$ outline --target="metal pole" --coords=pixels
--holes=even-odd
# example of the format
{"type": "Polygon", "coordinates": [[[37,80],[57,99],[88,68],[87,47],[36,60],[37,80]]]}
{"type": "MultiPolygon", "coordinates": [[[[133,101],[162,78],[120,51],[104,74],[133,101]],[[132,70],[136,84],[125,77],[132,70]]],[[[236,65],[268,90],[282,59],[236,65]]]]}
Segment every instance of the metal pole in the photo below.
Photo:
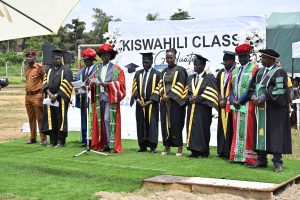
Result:
{"type": "Polygon", "coordinates": [[[20,78],[22,79],[23,72],[24,60],[21,65],[21,67],[20,78]]]}
{"type": "Polygon", "coordinates": [[[8,77],[8,65],[9,61],[7,61],[5,66],[6,70],[6,77],[8,77]]]}
{"type": "MultiPolygon", "coordinates": [[[[83,154],[88,152],[92,152],[98,154],[106,156],[110,155],[108,154],[90,149],[89,140],[90,139],[89,134],[89,102],[90,104],[89,95],[89,87],[84,81],[85,88],[86,102],[87,106],[86,111],[87,112],[86,115],[87,124],[86,141],[86,149],[83,151],[73,156],[73,157],[77,157],[83,154]]],[[[89,79],[88,77],[87,80],[89,79]]],[[[81,109],[83,109],[82,107],[81,109]]],[[[100,128],[100,125],[99,126],[100,128]]]]}
{"type": "Polygon", "coordinates": [[[294,79],[294,58],[292,58],[292,82],[294,79]]]}

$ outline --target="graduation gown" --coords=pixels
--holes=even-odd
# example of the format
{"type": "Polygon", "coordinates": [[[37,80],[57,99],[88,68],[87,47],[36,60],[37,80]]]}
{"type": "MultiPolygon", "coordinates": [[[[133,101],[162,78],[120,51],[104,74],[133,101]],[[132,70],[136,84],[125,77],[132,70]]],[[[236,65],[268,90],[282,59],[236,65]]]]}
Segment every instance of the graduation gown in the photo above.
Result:
{"type": "Polygon", "coordinates": [[[184,126],[185,112],[185,107],[183,103],[185,86],[186,85],[187,73],[186,69],[180,66],[176,66],[171,69],[167,68],[162,71],[162,77],[160,83],[156,89],[155,94],[152,98],[153,100],[157,101],[165,95],[167,95],[170,97],[170,101],[167,103],[161,101],[160,106],[161,128],[163,141],[163,145],[166,146],[178,147],[183,145],[182,135],[182,131],[184,126]]]}
{"type": "Polygon", "coordinates": [[[200,153],[204,156],[208,156],[209,154],[210,131],[210,127],[212,120],[212,108],[218,109],[218,90],[216,80],[212,74],[208,74],[204,73],[199,79],[197,83],[195,83],[196,73],[188,77],[187,86],[187,94],[184,101],[188,104],[187,115],[187,142],[186,142],[188,150],[196,151],[200,153]],[[191,95],[196,97],[195,103],[190,103],[188,99],[191,95]]]}
{"type": "Polygon", "coordinates": [[[254,145],[253,140],[254,121],[255,119],[254,110],[254,106],[252,101],[247,100],[247,96],[250,83],[258,69],[258,67],[252,63],[248,63],[248,65],[243,68],[240,76],[241,66],[236,67],[233,71],[230,81],[231,87],[231,100],[235,99],[238,100],[241,106],[238,110],[231,104],[230,108],[233,112],[233,124],[234,132],[233,136],[231,149],[230,154],[230,160],[233,161],[240,162],[255,163],[257,158],[257,154],[253,150],[254,145]]]}
{"type": "MultiPolygon", "coordinates": [[[[108,82],[107,90],[108,100],[110,104],[110,147],[120,153],[122,152],[121,137],[121,122],[120,103],[126,95],[125,76],[123,70],[119,66],[108,63],[113,65],[111,71],[108,69],[106,77],[110,76],[111,81],[108,82]]],[[[92,148],[95,150],[99,150],[103,149],[106,141],[104,121],[104,116],[101,112],[101,95],[100,86],[95,85],[97,86],[91,87],[91,104],[90,106],[91,118],[92,136],[92,148]]],[[[93,78],[101,79],[98,75],[99,68],[94,71],[93,78]]]]}
{"type": "Polygon", "coordinates": [[[62,137],[67,137],[68,131],[68,123],[67,114],[73,87],[71,83],[73,79],[73,75],[70,68],[66,66],[61,66],[58,70],[54,70],[54,68],[48,68],[44,76],[43,85],[42,89],[47,98],[50,96],[46,93],[48,88],[52,94],[57,94],[57,100],[59,103],[59,107],[56,107],[48,105],[43,106],[42,128],[42,132],[49,135],[52,131],[55,134],[61,134],[62,137]]]}
{"type": "Polygon", "coordinates": [[[146,147],[156,148],[158,141],[158,130],[159,108],[159,99],[155,100],[151,99],[154,94],[154,90],[158,85],[161,78],[161,73],[153,68],[152,68],[150,73],[148,77],[146,88],[146,94],[142,91],[144,69],[137,71],[135,74],[132,87],[132,94],[130,104],[132,106],[134,102],[138,99],[144,103],[151,100],[152,104],[145,108],[143,108],[136,102],[136,119],[137,133],[139,146],[143,148],[146,147]]]}
{"type": "MultiPolygon", "coordinates": [[[[233,133],[233,129],[232,112],[231,110],[225,107],[226,108],[219,108],[218,117],[217,141],[217,152],[218,154],[226,157],[229,158],[232,140],[233,133]]],[[[230,74],[227,80],[224,85],[225,74],[225,70],[221,69],[217,75],[216,79],[219,91],[219,100],[223,100],[226,102],[226,106],[228,107],[230,103],[230,89],[231,85],[229,84],[230,76],[230,74]]]]}
{"type": "Polygon", "coordinates": [[[254,94],[258,97],[265,95],[265,101],[259,107],[255,106],[256,116],[254,134],[254,150],[264,151],[268,153],[275,153],[292,154],[291,131],[289,115],[289,103],[290,99],[289,92],[287,84],[287,75],[285,71],[281,68],[277,66],[273,66],[273,67],[263,79],[263,75],[265,68],[259,70],[251,87],[255,91],[254,94]]]}

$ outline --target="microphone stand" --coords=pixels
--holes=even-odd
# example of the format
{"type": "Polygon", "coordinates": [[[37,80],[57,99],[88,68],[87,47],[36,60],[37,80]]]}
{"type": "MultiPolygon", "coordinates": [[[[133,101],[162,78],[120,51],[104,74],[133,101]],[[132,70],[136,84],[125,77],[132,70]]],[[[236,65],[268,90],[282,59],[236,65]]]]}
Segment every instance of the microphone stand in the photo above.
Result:
{"type": "Polygon", "coordinates": [[[86,142],[87,140],[86,145],[86,149],[79,153],[73,156],[73,157],[77,157],[81,155],[86,153],[91,152],[102,155],[106,156],[110,155],[109,154],[97,151],[90,149],[89,140],[89,97],[88,88],[89,90],[87,83],[86,85],[87,80],[89,80],[90,79],[92,75],[90,76],[84,81],[82,85],[85,86],[86,102],[86,115],[87,125],[86,142]]]}

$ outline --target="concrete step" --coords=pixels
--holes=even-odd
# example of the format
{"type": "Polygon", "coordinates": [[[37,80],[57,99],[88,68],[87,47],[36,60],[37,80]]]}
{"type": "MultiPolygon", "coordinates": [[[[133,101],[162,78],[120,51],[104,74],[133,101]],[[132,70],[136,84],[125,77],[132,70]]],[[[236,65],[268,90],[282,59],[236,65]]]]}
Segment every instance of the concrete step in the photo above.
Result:
{"type": "Polygon", "coordinates": [[[297,176],[283,183],[279,184],[271,183],[255,182],[247,181],[231,180],[210,178],[194,177],[171,176],[169,175],[161,175],[157,176],[143,180],[143,187],[148,189],[169,190],[180,190],[188,192],[202,193],[206,194],[225,193],[241,196],[246,198],[263,199],[273,199],[274,195],[278,194],[288,187],[294,184],[299,184],[300,180],[300,175],[297,176]]]}

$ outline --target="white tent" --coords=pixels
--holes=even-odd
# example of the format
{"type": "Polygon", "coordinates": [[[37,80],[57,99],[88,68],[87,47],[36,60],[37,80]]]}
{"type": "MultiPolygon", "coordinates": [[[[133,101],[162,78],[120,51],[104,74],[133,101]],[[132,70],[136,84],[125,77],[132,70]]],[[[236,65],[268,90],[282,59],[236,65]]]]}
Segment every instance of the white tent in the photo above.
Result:
{"type": "Polygon", "coordinates": [[[62,24],[65,19],[71,11],[77,4],[80,0],[0,0],[0,41],[2,41],[20,38],[36,36],[42,35],[57,34],[58,30],[62,24]]]}
{"type": "Polygon", "coordinates": [[[300,41],[292,43],[292,58],[300,58],[300,41]]]}

